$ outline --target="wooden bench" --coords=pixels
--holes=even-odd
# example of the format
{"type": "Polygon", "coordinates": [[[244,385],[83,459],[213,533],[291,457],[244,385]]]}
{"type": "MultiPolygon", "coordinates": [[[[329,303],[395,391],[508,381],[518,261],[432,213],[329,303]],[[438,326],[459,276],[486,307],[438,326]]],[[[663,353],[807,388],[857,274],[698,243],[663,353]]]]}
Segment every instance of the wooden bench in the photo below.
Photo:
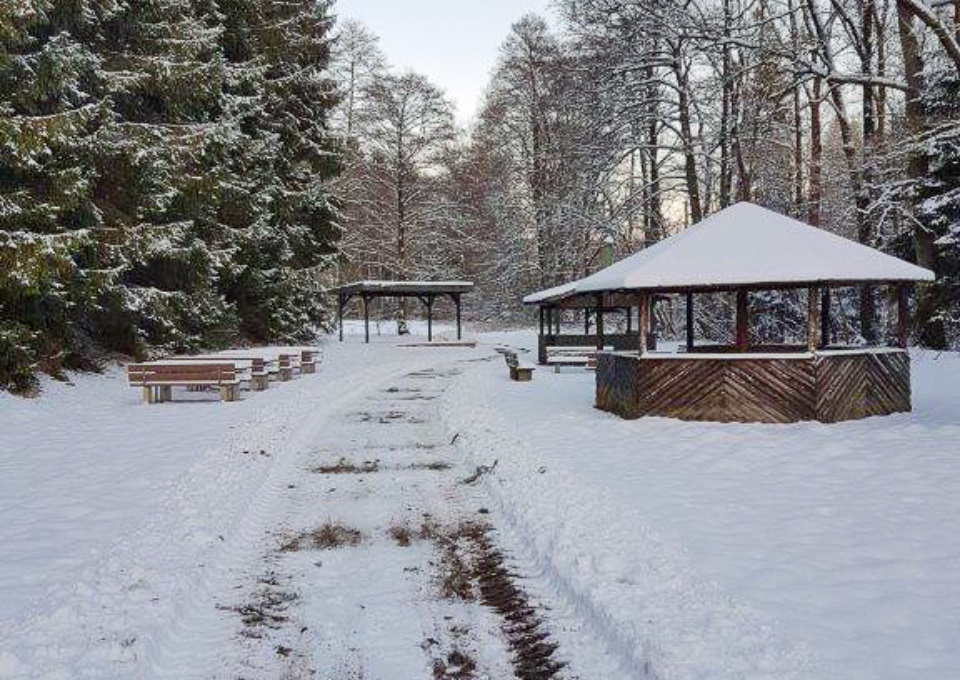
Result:
{"type": "Polygon", "coordinates": [[[527,382],[532,380],[532,376],[535,366],[520,361],[516,352],[510,350],[503,352],[506,364],[509,370],[510,379],[519,382],[527,382]]]}
{"type": "Polygon", "coordinates": [[[155,362],[127,365],[129,385],[143,388],[143,400],[148,404],[172,401],[172,386],[189,388],[206,387],[218,388],[222,401],[232,402],[239,399],[240,376],[234,363],[209,363],[173,361],[167,363],[155,362]]]}
{"type": "Polygon", "coordinates": [[[555,372],[559,373],[561,368],[565,366],[588,367],[586,368],[595,367],[597,349],[593,347],[578,346],[566,347],[553,346],[546,348],[546,364],[555,367],[555,372]]]}
{"type": "MultiPolygon", "coordinates": [[[[168,357],[161,360],[165,363],[211,363],[228,362],[233,363],[237,372],[237,377],[242,386],[249,384],[249,389],[259,392],[268,388],[270,373],[277,373],[276,361],[250,355],[236,356],[227,351],[222,353],[202,355],[168,357]]],[[[205,386],[197,386],[188,388],[195,391],[202,391],[205,386]]]]}

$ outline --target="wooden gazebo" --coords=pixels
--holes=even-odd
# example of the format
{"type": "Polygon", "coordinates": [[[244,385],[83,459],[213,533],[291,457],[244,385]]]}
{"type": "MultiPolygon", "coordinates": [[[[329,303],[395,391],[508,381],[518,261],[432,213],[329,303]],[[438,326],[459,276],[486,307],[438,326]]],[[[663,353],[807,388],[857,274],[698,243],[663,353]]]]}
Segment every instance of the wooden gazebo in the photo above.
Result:
{"type": "Polygon", "coordinates": [[[547,364],[547,349],[551,347],[575,347],[586,346],[600,348],[611,347],[617,350],[637,350],[639,337],[633,330],[634,321],[633,317],[634,307],[632,301],[623,306],[610,306],[599,304],[594,296],[583,296],[576,292],[577,281],[527,295],[523,300],[525,305],[538,307],[539,313],[538,360],[540,364],[547,364]],[[580,312],[583,320],[583,333],[564,331],[561,324],[562,315],[565,311],[580,312]],[[606,330],[605,320],[612,314],[622,315],[625,320],[626,332],[610,332],[606,330]]]}
{"type": "Polygon", "coordinates": [[[573,284],[564,296],[591,300],[599,308],[633,305],[637,310],[637,351],[599,353],[597,362],[596,407],[630,418],[653,415],[690,420],[782,423],[809,420],[835,422],[911,410],[910,363],[907,347],[909,285],[934,280],[932,272],[841,237],[752,204],[740,203],[717,213],[698,224],[573,284]],[[891,347],[841,347],[830,344],[831,288],[862,286],[889,286],[897,303],[897,323],[891,347]],[[807,307],[806,342],[802,345],[761,345],[750,341],[750,295],[757,291],[806,289],[807,307]],[[733,345],[697,345],[694,338],[695,297],[703,293],[728,293],[736,297],[736,339],[733,345]],[[676,353],[649,351],[646,337],[650,329],[651,301],[664,294],[681,296],[686,301],[686,341],[676,353]]]}
{"type": "Polygon", "coordinates": [[[361,299],[365,331],[365,342],[370,343],[369,305],[371,300],[381,298],[413,298],[418,300],[424,305],[427,315],[428,341],[433,342],[433,310],[438,298],[448,298],[454,303],[457,334],[457,340],[462,340],[462,295],[473,291],[474,283],[466,281],[392,281],[368,280],[343,285],[338,288],[338,307],[339,339],[342,343],[344,338],[343,319],[345,309],[352,299],[361,299]]]}

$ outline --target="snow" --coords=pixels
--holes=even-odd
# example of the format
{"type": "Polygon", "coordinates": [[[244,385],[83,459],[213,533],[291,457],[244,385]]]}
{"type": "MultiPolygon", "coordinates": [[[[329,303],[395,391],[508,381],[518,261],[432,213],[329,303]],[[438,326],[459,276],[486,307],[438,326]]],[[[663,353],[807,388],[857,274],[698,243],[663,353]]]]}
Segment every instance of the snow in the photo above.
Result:
{"type": "Polygon", "coordinates": [[[524,304],[532,304],[564,297],[575,292],[578,282],[572,282],[564,284],[531,294],[523,298],[524,304]]]}
{"type": "MultiPolygon", "coordinates": [[[[498,475],[488,485],[528,536],[545,568],[556,573],[583,608],[637,656],[636,663],[649,660],[658,678],[843,678],[853,680],[894,680],[906,677],[951,678],[960,663],[960,461],[960,397],[954,387],[960,379],[960,356],[927,354],[914,357],[915,413],[834,425],[808,424],[782,426],[691,423],[653,418],[629,422],[593,409],[593,376],[587,373],[538,371],[533,382],[517,388],[492,369],[458,393],[459,407],[451,410],[451,426],[461,431],[460,444],[479,464],[499,459],[498,475]]],[[[503,342],[533,347],[534,336],[501,336],[503,342]]]]}
{"type": "Polygon", "coordinates": [[[0,399],[0,678],[264,678],[362,674],[375,679],[431,677],[428,646],[455,628],[472,631],[462,640],[488,678],[509,676],[509,657],[492,611],[474,603],[437,600],[428,565],[434,554],[422,543],[401,549],[385,537],[389,525],[425,513],[452,522],[482,507],[523,586],[542,609],[572,677],[743,680],[950,678],[960,664],[960,398],[960,357],[951,354],[914,356],[915,413],[834,425],[723,425],[651,418],[627,422],[593,408],[594,375],[582,370],[536,371],[533,383],[511,383],[495,346],[534,347],[533,333],[481,334],[478,347],[401,347],[389,322],[370,346],[361,343],[362,323],[348,322],[346,343],[326,342],[318,372],[223,405],[205,394],[163,405],[143,406],[120,371],[74,377],[74,385],[46,381],[40,399],[0,399]],[[266,574],[297,594],[288,623],[258,638],[244,635],[234,609],[254,594],[266,574]],[[277,554],[281,539],[329,520],[348,524],[364,534],[360,545],[333,551],[277,554]],[[380,461],[380,473],[331,478],[309,471],[342,458],[380,461]],[[380,424],[363,416],[401,408],[416,419],[380,424]],[[451,464],[440,473],[408,467],[437,457],[451,464]],[[457,483],[480,465],[493,466],[474,487],[457,483]],[[302,652],[281,659],[279,645],[302,652]]]}
{"type": "Polygon", "coordinates": [[[935,278],[932,272],[839,236],[749,203],[739,203],[714,214],[698,224],[572,284],[571,292],[584,293],[616,290],[738,286],[772,284],[813,284],[822,282],[897,281],[931,281],[935,278]]]}

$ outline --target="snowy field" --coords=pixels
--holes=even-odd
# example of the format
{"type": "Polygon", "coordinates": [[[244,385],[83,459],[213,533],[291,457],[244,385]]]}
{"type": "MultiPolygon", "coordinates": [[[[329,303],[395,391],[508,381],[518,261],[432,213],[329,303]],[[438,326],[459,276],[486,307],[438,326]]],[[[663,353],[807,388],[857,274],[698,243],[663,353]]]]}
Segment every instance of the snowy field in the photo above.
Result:
{"type": "Polygon", "coordinates": [[[551,636],[564,677],[681,679],[806,678],[865,680],[954,677],[960,660],[960,356],[914,356],[915,413],[836,425],[718,425],[654,419],[627,422],[593,409],[593,376],[579,369],[537,370],[532,384],[511,383],[494,345],[532,346],[532,333],[483,335],[477,348],[401,348],[386,323],[369,347],[357,341],[363,325],[352,323],[347,343],[326,342],[320,371],[228,405],[196,395],[192,401],[144,407],[118,369],[101,376],[76,376],[72,386],[48,381],[39,400],[0,397],[0,678],[253,678],[304,677],[429,678],[463,651],[476,666],[471,677],[505,678],[516,653],[497,614],[480,602],[439,597],[436,570],[461,544],[397,539],[396,528],[484,521],[551,636]],[[314,527],[333,523],[356,531],[358,545],[321,551],[279,549],[314,527]],[[249,622],[253,601],[276,625],[249,622]],[[357,474],[318,473],[350,463],[357,474]],[[480,465],[493,470],[464,484],[480,465]]]}

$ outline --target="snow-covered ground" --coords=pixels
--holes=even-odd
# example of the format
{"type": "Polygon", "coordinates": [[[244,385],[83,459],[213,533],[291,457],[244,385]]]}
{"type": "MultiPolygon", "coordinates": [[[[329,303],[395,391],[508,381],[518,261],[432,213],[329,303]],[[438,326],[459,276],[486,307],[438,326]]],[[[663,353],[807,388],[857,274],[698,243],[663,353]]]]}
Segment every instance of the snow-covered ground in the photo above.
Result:
{"type": "MultiPolygon", "coordinates": [[[[580,371],[538,371],[531,385],[509,385],[494,370],[478,376],[460,394],[464,445],[481,461],[498,458],[502,467],[492,489],[526,526],[546,563],[567,581],[587,610],[601,616],[626,645],[644,643],[663,677],[794,677],[790,669],[815,668],[819,677],[865,680],[953,677],[960,666],[960,362],[956,355],[917,354],[914,363],[915,413],[835,425],[805,424],[786,426],[701,424],[653,418],[629,422],[593,409],[593,376],[580,371]]],[[[517,346],[533,346],[533,336],[519,334],[499,338],[517,346]]]]}
{"type": "Polygon", "coordinates": [[[580,370],[536,371],[533,383],[511,383],[493,345],[531,346],[531,333],[483,335],[477,348],[401,348],[387,323],[369,347],[357,341],[363,327],[352,323],[347,343],[326,342],[320,371],[228,405],[212,401],[143,406],[118,369],[101,376],[76,376],[73,386],[48,382],[40,399],[24,400],[0,394],[0,678],[217,677],[302,677],[312,668],[323,677],[432,677],[431,659],[459,644],[478,664],[475,677],[503,677],[510,655],[494,614],[477,604],[444,602],[435,595],[435,549],[424,542],[398,548],[388,531],[425,513],[447,524],[482,516],[545,622],[571,677],[688,679],[797,678],[891,679],[953,677],[960,661],[960,356],[915,356],[915,413],[837,425],[753,426],[684,423],[656,418],[627,422],[593,409],[593,375],[580,370]],[[331,520],[359,530],[360,546],[319,553],[277,550],[291,536],[331,520]],[[237,612],[265,588],[277,590],[284,621],[260,636],[244,629],[237,612]],[[381,461],[377,473],[326,477],[315,470],[340,461],[381,461]],[[461,484],[471,471],[495,463],[475,486],[461,484]]]}

